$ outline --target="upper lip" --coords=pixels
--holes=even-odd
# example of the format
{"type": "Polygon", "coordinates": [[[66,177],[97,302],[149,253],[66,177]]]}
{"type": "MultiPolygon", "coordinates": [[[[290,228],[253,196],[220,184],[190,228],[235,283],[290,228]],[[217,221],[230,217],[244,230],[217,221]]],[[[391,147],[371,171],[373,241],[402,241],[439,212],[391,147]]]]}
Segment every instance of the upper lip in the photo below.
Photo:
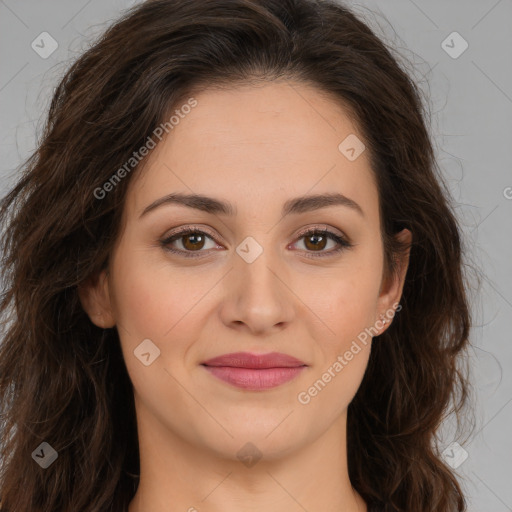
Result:
{"type": "Polygon", "coordinates": [[[274,352],[265,354],[253,354],[245,352],[236,352],[222,355],[200,363],[206,366],[220,366],[246,368],[260,369],[273,368],[294,367],[307,366],[304,362],[296,358],[283,353],[274,352]]]}

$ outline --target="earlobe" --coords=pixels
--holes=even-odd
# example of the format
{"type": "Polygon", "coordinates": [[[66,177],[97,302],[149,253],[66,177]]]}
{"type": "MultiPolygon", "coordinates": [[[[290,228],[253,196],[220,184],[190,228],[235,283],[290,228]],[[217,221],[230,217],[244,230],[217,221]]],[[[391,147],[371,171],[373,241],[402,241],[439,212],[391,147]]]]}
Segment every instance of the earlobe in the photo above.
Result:
{"type": "Polygon", "coordinates": [[[78,286],[78,293],[81,304],[93,324],[104,329],[114,327],[115,321],[112,311],[109,290],[108,277],[105,270],[100,273],[87,279],[83,284],[78,286]]]}

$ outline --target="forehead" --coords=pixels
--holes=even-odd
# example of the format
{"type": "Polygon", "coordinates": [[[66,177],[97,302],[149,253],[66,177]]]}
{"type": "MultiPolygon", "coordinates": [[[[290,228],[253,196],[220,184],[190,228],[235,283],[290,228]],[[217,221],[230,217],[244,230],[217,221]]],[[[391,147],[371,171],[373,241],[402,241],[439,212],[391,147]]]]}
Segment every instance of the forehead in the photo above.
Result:
{"type": "Polygon", "coordinates": [[[225,199],[237,205],[237,211],[243,213],[244,205],[255,209],[279,207],[289,198],[314,193],[339,192],[365,205],[370,216],[378,214],[378,194],[366,149],[353,161],[338,147],[344,141],[362,140],[362,136],[339,103],[312,86],[296,82],[283,81],[254,86],[247,85],[225,89],[208,89],[193,95],[198,104],[179,117],[179,121],[150,154],[142,172],[134,177],[127,201],[134,214],[139,213],[150,202],[170,192],[197,193],[225,199]]]}

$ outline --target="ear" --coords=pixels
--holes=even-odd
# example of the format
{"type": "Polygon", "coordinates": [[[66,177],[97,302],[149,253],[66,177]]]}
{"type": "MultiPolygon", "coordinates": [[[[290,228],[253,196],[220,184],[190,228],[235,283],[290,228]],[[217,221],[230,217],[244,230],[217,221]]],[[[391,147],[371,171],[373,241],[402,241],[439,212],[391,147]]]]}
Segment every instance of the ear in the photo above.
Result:
{"type": "Polygon", "coordinates": [[[410,247],[412,240],[412,234],[409,230],[405,228],[394,236],[401,242],[407,244],[407,250],[403,256],[397,261],[397,271],[394,275],[389,275],[387,279],[382,282],[379,294],[377,311],[378,316],[375,320],[375,324],[378,329],[380,335],[391,324],[395,311],[400,301],[407,271],[409,263],[410,247]],[[383,324],[382,320],[388,320],[383,324]]]}
{"type": "Polygon", "coordinates": [[[109,287],[107,271],[102,271],[97,275],[93,276],[78,287],[78,293],[82,306],[89,317],[92,323],[101,328],[111,328],[116,324],[112,310],[109,292],[109,287]]]}

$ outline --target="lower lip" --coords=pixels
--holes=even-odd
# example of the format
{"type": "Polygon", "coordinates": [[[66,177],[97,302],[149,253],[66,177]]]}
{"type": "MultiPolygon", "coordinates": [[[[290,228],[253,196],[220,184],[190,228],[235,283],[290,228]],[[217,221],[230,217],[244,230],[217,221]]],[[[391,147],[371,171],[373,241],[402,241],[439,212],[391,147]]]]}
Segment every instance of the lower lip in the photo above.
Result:
{"type": "Polygon", "coordinates": [[[248,390],[262,390],[276,387],[289,381],[296,377],[306,366],[283,368],[254,369],[234,367],[212,366],[203,366],[216,377],[237,387],[248,390]]]}

